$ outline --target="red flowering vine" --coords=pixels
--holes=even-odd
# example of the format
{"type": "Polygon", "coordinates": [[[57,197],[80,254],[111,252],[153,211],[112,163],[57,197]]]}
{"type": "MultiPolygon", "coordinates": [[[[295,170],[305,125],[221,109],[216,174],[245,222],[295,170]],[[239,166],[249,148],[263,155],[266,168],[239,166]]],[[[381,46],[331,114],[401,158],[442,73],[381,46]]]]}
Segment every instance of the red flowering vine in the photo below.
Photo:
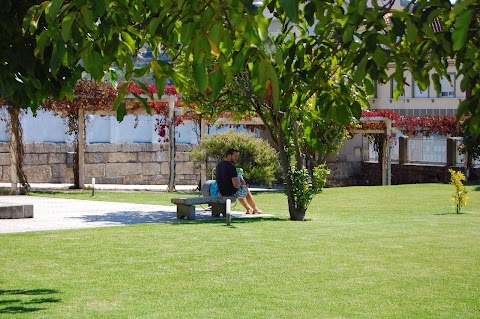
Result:
{"type": "MultiPolygon", "coordinates": [[[[393,120],[392,127],[393,127],[400,131],[405,135],[410,136],[422,134],[428,136],[431,134],[437,134],[445,136],[460,136],[462,131],[461,126],[461,122],[457,121],[456,116],[427,116],[423,117],[409,116],[402,116],[390,110],[371,110],[371,111],[362,111],[362,118],[386,117],[393,120]]],[[[364,121],[349,127],[350,129],[357,128],[365,130],[385,130],[385,122],[381,121],[364,121]]]]}

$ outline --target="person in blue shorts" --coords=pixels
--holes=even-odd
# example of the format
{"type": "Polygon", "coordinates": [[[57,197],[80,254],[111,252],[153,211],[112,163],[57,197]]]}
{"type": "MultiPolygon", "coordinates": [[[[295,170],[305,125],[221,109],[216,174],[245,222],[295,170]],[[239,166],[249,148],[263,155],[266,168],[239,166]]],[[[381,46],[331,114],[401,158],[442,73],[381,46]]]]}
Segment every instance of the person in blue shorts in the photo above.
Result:
{"type": "Polygon", "coordinates": [[[216,179],[219,191],[222,196],[230,196],[238,198],[239,202],[245,207],[247,214],[261,214],[262,212],[257,206],[251,193],[248,189],[245,181],[242,176],[238,175],[235,165],[238,159],[239,151],[233,148],[226,151],[224,160],[217,164],[216,169],[216,179]]]}

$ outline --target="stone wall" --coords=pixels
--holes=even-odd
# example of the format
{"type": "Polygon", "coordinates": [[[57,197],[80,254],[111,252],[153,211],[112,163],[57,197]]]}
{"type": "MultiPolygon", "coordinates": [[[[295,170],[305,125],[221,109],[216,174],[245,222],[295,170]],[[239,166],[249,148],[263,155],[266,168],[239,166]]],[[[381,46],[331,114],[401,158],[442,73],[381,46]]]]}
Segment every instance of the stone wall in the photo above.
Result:
{"type": "MultiPolygon", "coordinates": [[[[168,160],[168,150],[164,145],[153,143],[97,143],[85,145],[85,182],[89,184],[93,176],[98,184],[140,184],[163,185],[168,184],[169,169],[168,160]]],[[[26,156],[24,160],[24,169],[30,183],[73,183],[73,157],[74,145],[70,143],[36,143],[25,143],[26,156]]],[[[332,170],[327,182],[327,187],[365,185],[381,185],[381,173],[378,163],[348,162],[330,162],[326,165],[332,170]]],[[[423,183],[449,182],[450,177],[447,166],[436,165],[400,164],[392,164],[392,184],[423,183]]],[[[200,178],[200,170],[196,168],[190,158],[191,144],[178,144],[176,148],[176,155],[175,160],[176,170],[175,183],[179,185],[198,185],[200,178]]],[[[0,141],[0,182],[10,182],[10,162],[9,143],[0,141]]],[[[475,174],[480,177],[480,168],[477,168],[475,174]]]]}
{"type": "MultiPolygon", "coordinates": [[[[450,180],[450,174],[448,170],[450,167],[442,165],[410,164],[392,164],[392,185],[404,184],[427,183],[448,183],[450,180]]],[[[364,162],[361,165],[361,177],[359,185],[381,185],[381,171],[378,163],[364,162]]],[[[480,176],[480,168],[476,168],[473,172],[476,176],[480,176]]],[[[456,169],[464,171],[464,169],[460,167],[452,167],[456,169]]]]}
{"type": "Polygon", "coordinates": [[[327,165],[331,172],[327,179],[326,187],[330,187],[349,186],[361,185],[361,180],[362,176],[361,171],[361,162],[328,162],[327,165]]]}
{"type": "MultiPolygon", "coordinates": [[[[168,160],[168,150],[164,145],[151,143],[99,143],[97,144],[87,144],[85,150],[85,182],[89,183],[92,177],[96,178],[96,183],[103,184],[150,184],[155,185],[168,184],[169,169],[168,160]]],[[[73,183],[73,157],[74,145],[70,143],[25,143],[25,152],[24,169],[30,183],[73,183]]],[[[200,178],[200,172],[195,170],[189,154],[192,149],[191,145],[181,144],[176,146],[176,154],[175,161],[176,169],[175,184],[196,185],[200,178]]],[[[0,143],[0,164],[1,172],[0,181],[5,182],[10,182],[10,162],[9,143],[0,143]]]]}

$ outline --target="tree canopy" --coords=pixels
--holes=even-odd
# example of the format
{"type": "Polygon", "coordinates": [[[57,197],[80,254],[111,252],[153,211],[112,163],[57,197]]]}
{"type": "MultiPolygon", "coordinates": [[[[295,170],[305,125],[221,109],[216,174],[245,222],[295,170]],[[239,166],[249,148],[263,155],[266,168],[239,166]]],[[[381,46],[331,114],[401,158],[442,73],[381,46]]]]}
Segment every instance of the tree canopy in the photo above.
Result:
{"type": "MultiPolygon", "coordinates": [[[[50,96],[72,96],[72,91],[76,81],[80,76],[78,63],[72,63],[68,65],[60,65],[56,68],[54,73],[49,72],[52,70],[48,64],[44,64],[42,60],[37,58],[36,39],[35,35],[24,34],[22,28],[23,20],[29,8],[40,3],[40,0],[5,0],[0,7],[0,34],[0,99],[10,107],[36,109],[42,100],[50,96]]],[[[39,17],[36,22],[36,27],[44,28],[44,20],[39,17]]]]}
{"type": "MultiPolygon", "coordinates": [[[[82,61],[85,71],[98,81],[112,64],[124,69],[127,80],[152,72],[158,92],[162,92],[165,81],[171,78],[181,93],[193,83],[208,101],[215,101],[224,87],[230,85],[239,72],[246,72],[253,92],[252,106],[264,122],[278,146],[287,183],[291,219],[302,219],[308,204],[299,201],[295,194],[296,176],[306,183],[302,160],[302,141],[318,149],[318,122],[327,127],[334,125],[347,126],[354,117],[359,118],[363,107],[368,107],[368,98],[375,90],[374,83],[396,79],[396,97],[402,91],[404,71],[410,71],[421,89],[432,80],[436,89],[440,88],[440,77],[447,74],[447,59],[456,58],[459,71],[467,80],[462,81],[462,89],[470,89],[473,94],[460,108],[460,112],[470,112],[473,118],[480,117],[478,102],[478,49],[478,4],[473,0],[460,0],[453,4],[446,0],[413,1],[403,10],[391,10],[394,1],[372,1],[368,6],[366,0],[293,1],[267,0],[258,8],[250,1],[230,0],[191,1],[97,0],[53,0],[40,3],[29,10],[23,27],[36,36],[36,57],[46,62],[53,75],[57,76],[82,61]],[[133,60],[137,50],[147,45],[152,48],[153,58],[143,67],[135,70],[133,60]],[[387,70],[392,63],[396,64],[394,72],[390,75],[387,70]],[[158,57],[166,53],[170,58],[169,62],[158,57]],[[278,24],[278,30],[268,30],[278,24]],[[438,23],[442,28],[431,27],[438,23]]],[[[119,97],[113,106],[123,115],[126,104],[122,102],[127,88],[127,83],[119,88],[119,97]]],[[[480,132],[480,127],[471,123],[470,130],[480,132]]]]}

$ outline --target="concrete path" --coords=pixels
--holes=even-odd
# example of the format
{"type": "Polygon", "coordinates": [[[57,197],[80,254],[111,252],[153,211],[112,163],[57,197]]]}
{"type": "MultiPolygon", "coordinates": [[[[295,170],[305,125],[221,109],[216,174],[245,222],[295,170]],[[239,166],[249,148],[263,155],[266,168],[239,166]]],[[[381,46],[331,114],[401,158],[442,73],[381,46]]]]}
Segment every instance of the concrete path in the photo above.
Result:
{"type": "MultiPolygon", "coordinates": [[[[176,219],[176,206],[169,206],[134,204],[64,199],[19,195],[17,196],[0,196],[0,203],[11,204],[30,204],[34,205],[34,218],[20,219],[0,219],[0,233],[12,233],[38,231],[68,229],[74,229],[126,225],[146,223],[182,222],[184,221],[176,219]]],[[[211,217],[211,212],[203,209],[198,204],[196,215],[196,220],[210,220],[218,218],[211,217]]],[[[240,212],[232,212],[232,218],[238,218],[253,217],[240,212]]],[[[232,209],[244,209],[240,206],[236,206],[232,209]]],[[[262,215],[252,215],[259,217],[271,215],[262,215]]]]}

